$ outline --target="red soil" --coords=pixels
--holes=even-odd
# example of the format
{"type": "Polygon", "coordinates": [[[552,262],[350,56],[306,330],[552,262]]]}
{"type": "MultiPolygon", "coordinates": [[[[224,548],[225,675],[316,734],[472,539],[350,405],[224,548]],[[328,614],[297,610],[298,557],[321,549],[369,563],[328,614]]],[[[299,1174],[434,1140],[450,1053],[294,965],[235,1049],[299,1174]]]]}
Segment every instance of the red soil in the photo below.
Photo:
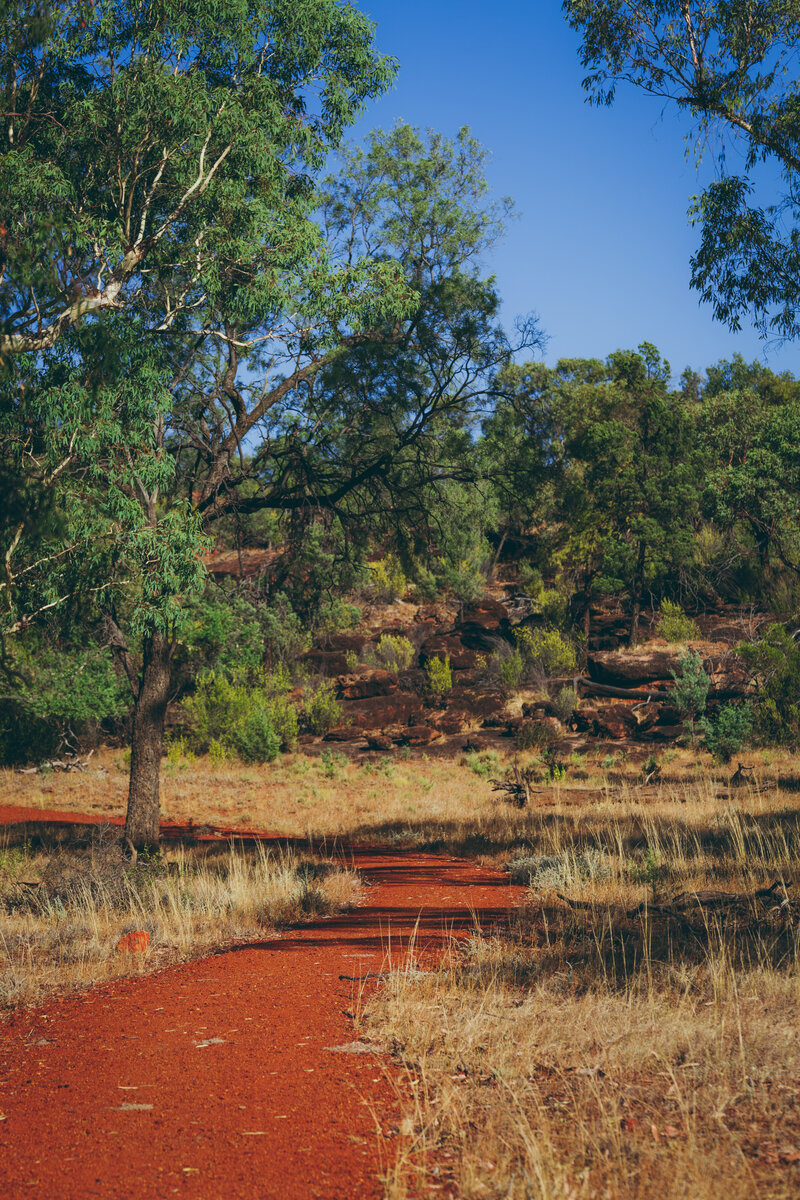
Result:
{"type": "MultiPolygon", "coordinates": [[[[0,1193],[7,1199],[70,1200],[92,1197],[161,1200],[174,1194],[204,1200],[368,1200],[381,1195],[380,1171],[392,1157],[403,1076],[384,1055],[330,1050],[355,1041],[351,1014],[358,994],[375,984],[359,980],[402,954],[412,936],[416,955],[434,952],[448,935],[506,919],[523,889],[509,887],[504,877],[450,857],[373,849],[348,851],[347,859],[369,882],[366,904],[358,910],[153,975],[110,984],[33,1009],[20,1010],[0,1022],[0,1193]]],[[[27,820],[63,821],[76,819],[61,813],[0,808],[0,822],[27,820]]]]}

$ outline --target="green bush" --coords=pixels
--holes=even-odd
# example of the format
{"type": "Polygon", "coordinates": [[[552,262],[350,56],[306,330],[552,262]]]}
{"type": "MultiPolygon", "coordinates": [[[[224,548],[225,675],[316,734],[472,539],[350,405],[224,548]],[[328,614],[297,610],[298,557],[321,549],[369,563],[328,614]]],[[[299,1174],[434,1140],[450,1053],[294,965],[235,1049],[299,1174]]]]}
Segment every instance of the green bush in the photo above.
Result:
{"type": "Polygon", "coordinates": [[[525,665],[520,651],[516,650],[507,655],[497,651],[492,654],[489,666],[490,673],[496,669],[501,689],[504,693],[510,693],[517,689],[522,679],[525,665]]]}
{"type": "Polygon", "coordinates": [[[763,744],[794,746],[800,745],[800,647],[783,625],[772,625],[758,642],[739,644],[737,654],[747,670],[751,681],[757,689],[757,699],[752,703],[753,739],[763,744]]]}
{"type": "Polygon", "coordinates": [[[661,601],[658,623],[658,635],[669,643],[681,644],[698,637],[698,630],[696,625],[685,613],[681,606],[667,599],[661,601]]]}
{"type": "Polygon", "coordinates": [[[235,753],[245,762],[259,762],[272,761],[279,752],[282,738],[276,730],[272,715],[274,709],[280,710],[280,698],[272,698],[262,689],[251,689],[212,671],[204,674],[198,679],[195,694],[184,702],[184,710],[190,722],[189,738],[199,752],[212,752],[219,757],[219,747],[224,754],[235,753]]]}
{"type": "Polygon", "coordinates": [[[553,711],[556,717],[563,722],[569,721],[579,704],[579,698],[576,690],[572,687],[562,687],[558,692],[551,700],[553,711]]]}
{"type": "Polygon", "coordinates": [[[688,725],[692,743],[694,742],[696,720],[702,716],[705,710],[707,696],[711,681],[703,666],[703,659],[699,652],[688,651],[680,656],[677,671],[670,672],[676,684],[671,693],[671,699],[677,708],[684,723],[688,725]]]}
{"type": "Polygon", "coordinates": [[[440,699],[446,696],[452,689],[452,674],[449,653],[443,660],[437,656],[430,658],[426,664],[425,670],[429,689],[433,695],[440,699]]]}
{"type": "Polygon", "coordinates": [[[515,636],[518,648],[526,666],[536,678],[545,679],[569,673],[577,669],[577,659],[575,647],[555,629],[534,629],[523,627],[515,630],[515,636]]]}
{"type": "Polygon", "coordinates": [[[307,691],[303,699],[303,712],[306,725],[310,732],[318,736],[323,736],[342,722],[343,714],[343,706],[335,699],[335,684],[331,681],[324,681],[315,688],[307,691]]]}
{"type": "Polygon", "coordinates": [[[280,750],[280,739],[274,728],[269,711],[262,705],[255,705],[234,729],[234,744],[239,758],[246,763],[261,763],[275,760],[280,750]]]}
{"type": "Polygon", "coordinates": [[[406,576],[399,561],[395,555],[389,554],[383,560],[370,564],[371,574],[371,587],[375,599],[382,603],[390,603],[402,597],[409,588],[409,581],[406,576]]]}
{"type": "Polygon", "coordinates": [[[416,653],[414,646],[407,637],[384,634],[380,638],[374,653],[375,662],[379,666],[395,674],[408,669],[414,660],[416,653]]]}
{"type": "Polygon", "coordinates": [[[748,743],[753,729],[753,713],[750,705],[746,703],[730,703],[722,706],[711,718],[703,717],[700,722],[704,737],[706,747],[715,759],[722,763],[726,763],[748,743]]]}
{"type": "Polygon", "coordinates": [[[109,652],[98,647],[76,650],[46,645],[39,636],[31,636],[27,641],[12,643],[7,664],[13,671],[11,682],[3,689],[6,694],[0,698],[0,764],[13,765],[29,761],[38,762],[56,753],[64,740],[81,739],[103,720],[120,718],[131,704],[130,688],[126,679],[116,672],[109,652]]]}

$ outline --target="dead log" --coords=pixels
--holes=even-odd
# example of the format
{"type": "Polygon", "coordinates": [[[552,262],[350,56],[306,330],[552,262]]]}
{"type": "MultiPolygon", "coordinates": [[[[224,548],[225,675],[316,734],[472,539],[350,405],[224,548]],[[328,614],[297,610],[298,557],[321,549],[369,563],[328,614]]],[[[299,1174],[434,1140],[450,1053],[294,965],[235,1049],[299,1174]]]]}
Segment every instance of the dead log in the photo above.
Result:
{"type": "Polygon", "coordinates": [[[672,693],[668,689],[652,688],[628,688],[597,682],[581,675],[576,681],[578,690],[588,695],[622,699],[630,699],[642,701],[669,701],[672,697],[672,693]]]}
{"type": "MultiPolygon", "coordinates": [[[[766,903],[772,900],[778,902],[780,908],[787,909],[791,903],[787,892],[792,883],[776,880],[771,886],[744,893],[735,893],[707,890],[679,893],[666,903],[661,904],[646,900],[631,910],[618,910],[630,920],[648,912],[684,920],[688,910],[694,907],[702,909],[709,908],[730,907],[749,904],[756,900],[766,903]]],[[[595,910],[599,906],[595,903],[576,899],[557,892],[558,898],[574,909],[585,910],[595,910]]],[[[607,911],[612,912],[611,907],[607,907],[607,911]]]]}
{"type": "Polygon", "coordinates": [[[530,801],[535,774],[534,768],[527,768],[522,771],[516,763],[513,766],[513,779],[500,780],[491,778],[492,792],[503,792],[503,799],[521,808],[525,807],[530,801]]]}

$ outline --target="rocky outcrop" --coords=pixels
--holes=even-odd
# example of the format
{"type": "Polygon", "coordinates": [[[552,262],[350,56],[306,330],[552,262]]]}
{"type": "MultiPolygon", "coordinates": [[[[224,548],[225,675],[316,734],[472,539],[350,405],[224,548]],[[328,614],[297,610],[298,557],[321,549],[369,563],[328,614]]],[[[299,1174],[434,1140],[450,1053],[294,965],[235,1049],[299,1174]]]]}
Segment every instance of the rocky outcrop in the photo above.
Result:
{"type": "Polygon", "coordinates": [[[414,723],[414,718],[419,718],[423,712],[423,703],[419,697],[397,692],[387,696],[378,696],[347,702],[343,706],[345,715],[351,722],[353,726],[362,730],[373,731],[385,730],[387,727],[397,725],[405,727],[414,723]]]}
{"type": "Polygon", "coordinates": [[[457,632],[428,638],[423,644],[420,653],[420,661],[423,666],[432,658],[437,657],[443,660],[449,655],[451,668],[455,670],[473,670],[477,664],[477,651],[466,646],[457,632]]]}
{"type": "Polygon", "coordinates": [[[390,695],[397,691],[398,687],[397,677],[385,670],[375,670],[339,676],[336,681],[337,687],[337,698],[343,700],[356,700],[390,695]]]}

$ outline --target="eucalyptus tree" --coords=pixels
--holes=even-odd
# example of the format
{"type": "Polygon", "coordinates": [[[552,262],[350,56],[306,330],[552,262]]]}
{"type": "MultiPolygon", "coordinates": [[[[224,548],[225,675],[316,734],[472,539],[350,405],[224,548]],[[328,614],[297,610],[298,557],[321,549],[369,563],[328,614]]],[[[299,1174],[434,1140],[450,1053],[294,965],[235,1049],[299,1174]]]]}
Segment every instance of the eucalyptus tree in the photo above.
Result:
{"type": "MultiPolygon", "coordinates": [[[[243,196],[235,196],[228,217],[239,256],[219,252],[209,285],[170,320],[156,313],[162,270],[144,279],[128,310],[79,322],[62,332],[51,349],[38,351],[35,398],[24,402],[38,420],[37,435],[49,448],[49,462],[72,464],[58,480],[77,517],[73,553],[93,563],[112,648],[132,682],[135,699],[127,833],[134,845],[153,844],[158,837],[159,769],[172,656],[187,594],[202,583],[201,552],[218,522],[267,509],[287,514],[295,534],[312,543],[317,521],[330,518],[347,527],[420,511],[419,488],[441,485],[465,473],[461,455],[476,408],[487,399],[495,372],[514,350],[497,324],[495,287],[482,278],[477,261],[499,231],[496,215],[488,219],[480,151],[464,133],[456,144],[402,130],[372,138],[370,155],[384,154],[396,176],[354,238],[363,205],[352,196],[359,156],[350,153],[319,199],[297,174],[284,171],[284,203],[264,207],[254,186],[255,226],[241,229],[243,196]],[[403,180],[415,178],[416,204],[404,210],[403,180]],[[423,237],[425,262],[407,249],[423,237]]],[[[48,576],[54,604],[61,601],[58,568],[48,576]]],[[[15,595],[26,592],[18,572],[15,595]]],[[[253,165],[241,148],[243,169],[253,165]]]]}
{"type": "Polygon", "coordinates": [[[627,82],[656,97],[677,103],[695,132],[698,151],[715,154],[720,174],[697,200],[694,214],[701,227],[700,246],[692,261],[692,283],[712,305],[717,318],[737,330],[744,315],[749,313],[762,334],[794,339],[800,332],[800,237],[798,227],[800,168],[800,94],[796,66],[800,26],[800,5],[794,0],[563,0],[568,22],[582,35],[581,60],[588,72],[583,85],[594,104],[612,104],[618,82],[627,82]],[[758,204],[758,167],[763,164],[777,172],[782,182],[767,203],[758,204]],[[731,141],[743,150],[741,171],[732,173],[725,146],[731,141]]]}
{"type": "MultiPolygon", "coordinates": [[[[3,198],[0,291],[4,458],[40,492],[57,490],[71,538],[34,553],[23,520],[6,530],[3,626],[10,632],[67,600],[62,565],[103,555],[97,593],[107,605],[112,640],[135,690],[127,834],[136,846],[158,839],[158,777],[171,657],[181,613],[180,596],[200,585],[203,525],[189,498],[173,504],[169,491],[175,465],[170,419],[183,380],[191,376],[208,342],[224,345],[229,358],[218,397],[225,408],[229,375],[256,346],[283,345],[289,378],[265,386],[258,409],[241,416],[234,443],[287,391],[313,375],[322,356],[336,345],[340,321],[356,336],[359,327],[401,312],[407,291],[397,269],[363,261],[333,265],[314,214],[313,176],[366,101],[389,86],[395,64],[375,51],[373,25],[352,7],[333,0],[231,0],[210,7],[196,0],[158,0],[144,5],[100,0],[38,7],[24,2],[5,4],[0,21],[0,194],[3,198]],[[117,583],[123,583],[141,653],[132,655],[115,619],[117,583]],[[303,361],[312,342],[314,363],[303,361]]],[[[234,447],[224,445],[207,492],[218,494],[234,447]]]]}

